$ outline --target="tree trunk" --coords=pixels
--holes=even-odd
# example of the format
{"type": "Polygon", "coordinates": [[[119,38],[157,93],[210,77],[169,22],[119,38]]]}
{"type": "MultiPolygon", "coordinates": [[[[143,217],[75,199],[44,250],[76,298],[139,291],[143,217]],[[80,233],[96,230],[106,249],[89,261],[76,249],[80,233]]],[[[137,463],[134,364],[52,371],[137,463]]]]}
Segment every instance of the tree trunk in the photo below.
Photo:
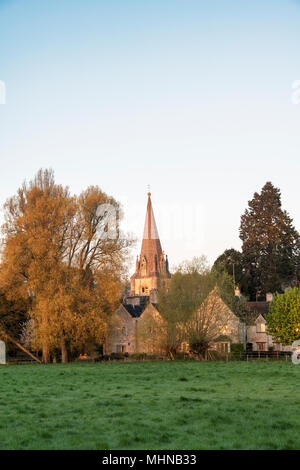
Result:
{"type": "Polygon", "coordinates": [[[50,361],[50,355],[49,348],[47,344],[43,344],[42,349],[42,362],[45,363],[49,363],[50,361]]]}
{"type": "Polygon", "coordinates": [[[62,332],[61,339],[61,347],[62,363],[67,363],[68,361],[68,353],[66,345],[65,337],[63,333],[62,332]]]}

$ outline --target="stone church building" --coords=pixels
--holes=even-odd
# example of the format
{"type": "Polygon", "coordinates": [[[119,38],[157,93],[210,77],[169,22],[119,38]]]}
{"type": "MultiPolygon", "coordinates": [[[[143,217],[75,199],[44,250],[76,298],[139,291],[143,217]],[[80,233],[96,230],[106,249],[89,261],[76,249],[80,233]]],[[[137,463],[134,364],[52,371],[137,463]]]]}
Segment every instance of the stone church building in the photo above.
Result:
{"type": "Polygon", "coordinates": [[[105,353],[109,354],[113,352],[131,353],[142,352],[152,353],[160,351],[153,343],[154,334],[148,341],[143,340],[143,345],[139,339],[151,317],[151,323],[157,322],[158,326],[162,320],[160,315],[156,308],[157,300],[157,291],[159,287],[168,287],[171,277],[169,270],[169,265],[168,258],[164,253],[162,249],[153,211],[150,191],[148,197],[143,237],[140,255],[136,258],[136,269],[130,280],[130,293],[116,311],[113,316],[111,330],[105,346],[105,353]]]}

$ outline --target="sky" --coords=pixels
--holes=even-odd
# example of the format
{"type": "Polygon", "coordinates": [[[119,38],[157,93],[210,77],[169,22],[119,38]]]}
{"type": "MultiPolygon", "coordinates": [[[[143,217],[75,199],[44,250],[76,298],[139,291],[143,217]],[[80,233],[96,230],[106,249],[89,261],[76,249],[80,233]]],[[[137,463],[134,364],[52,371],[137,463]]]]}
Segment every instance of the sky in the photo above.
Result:
{"type": "Polygon", "coordinates": [[[300,1],[294,0],[209,0],[0,0],[0,101],[5,86],[5,104],[0,104],[0,206],[13,195],[25,179],[30,180],[40,168],[54,168],[57,183],[69,186],[72,193],[78,194],[89,185],[96,185],[122,203],[124,214],[123,229],[138,239],[131,258],[139,252],[146,210],[148,184],[151,189],[154,212],[163,248],[173,266],[184,260],[205,254],[211,264],[226,248],[240,249],[239,228],[240,218],[253,194],[269,181],[281,189],[283,208],[287,210],[300,231],[299,181],[300,159],[300,1]]]}

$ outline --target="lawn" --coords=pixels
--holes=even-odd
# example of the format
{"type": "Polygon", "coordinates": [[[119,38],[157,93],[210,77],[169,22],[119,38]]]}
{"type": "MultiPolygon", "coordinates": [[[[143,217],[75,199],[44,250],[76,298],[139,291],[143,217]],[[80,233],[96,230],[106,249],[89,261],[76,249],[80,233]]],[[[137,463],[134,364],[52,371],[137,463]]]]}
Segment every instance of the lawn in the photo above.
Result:
{"type": "Polygon", "coordinates": [[[163,362],[119,363],[36,365],[20,365],[0,366],[0,449],[300,449],[300,421],[299,417],[300,401],[300,367],[291,363],[269,362],[230,363],[176,362],[163,362]]]}

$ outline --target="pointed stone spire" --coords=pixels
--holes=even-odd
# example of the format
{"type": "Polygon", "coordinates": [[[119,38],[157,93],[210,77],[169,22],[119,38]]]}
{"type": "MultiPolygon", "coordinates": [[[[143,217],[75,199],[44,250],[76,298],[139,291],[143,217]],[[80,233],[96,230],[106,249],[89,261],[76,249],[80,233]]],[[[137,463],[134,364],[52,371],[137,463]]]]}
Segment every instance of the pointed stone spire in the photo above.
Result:
{"type": "Polygon", "coordinates": [[[162,250],[154,215],[152,206],[151,193],[148,191],[148,197],[146,215],[143,238],[140,255],[136,263],[136,270],[131,279],[131,295],[137,295],[142,296],[149,295],[151,291],[157,289],[160,285],[162,277],[163,279],[163,285],[166,283],[165,279],[170,279],[171,275],[168,268],[168,262],[162,250]]]}
{"type": "Polygon", "coordinates": [[[157,228],[156,224],[152,207],[151,197],[151,193],[149,191],[148,193],[148,199],[146,217],[144,229],[144,234],[143,239],[159,239],[158,231],[157,228]]]}
{"type": "Polygon", "coordinates": [[[149,191],[148,198],[146,215],[142,245],[141,250],[141,259],[145,257],[147,264],[147,270],[149,274],[155,273],[157,269],[156,266],[158,265],[155,260],[161,259],[162,251],[161,245],[156,224],[154,215],[152,207],[151,194],[149,191]]]}

